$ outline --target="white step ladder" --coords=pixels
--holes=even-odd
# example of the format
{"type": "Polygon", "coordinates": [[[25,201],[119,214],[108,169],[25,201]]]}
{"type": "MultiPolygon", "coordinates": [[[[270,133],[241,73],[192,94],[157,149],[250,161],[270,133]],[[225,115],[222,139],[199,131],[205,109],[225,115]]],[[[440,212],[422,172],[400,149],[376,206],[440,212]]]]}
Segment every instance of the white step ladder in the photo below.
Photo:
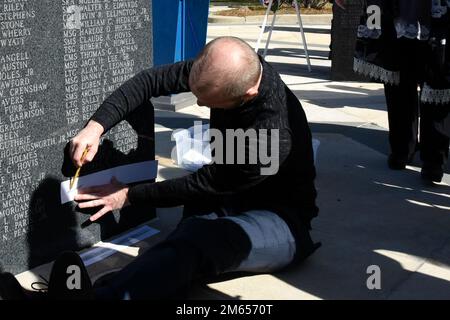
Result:
{"type": "MultiPolygon", "coordinates": [[[[312,71],[311,66],[306,39],[305,35],[301,16],[297,1],[295,0],[293,2],[296,12],[300,31],[302,38],[303,46],[308,66],[309,73],[312,71]]],[[[267,8],[261,29],[260,35],[259,35],[255,49],[255,52],[258,52],[265,29],[266,29],[268,17],[270,13],[272,5],[274,0],[270,0],[267,8]]],[[[273,17],[269,33],[263,54],[264,59],[266,57],[267,51],[271,38],[277,15],[277,11],[274,11],[273,17]]],[[[278,1],[279,6],[280,4],[280,0],[275,0],[278,1]]]]}

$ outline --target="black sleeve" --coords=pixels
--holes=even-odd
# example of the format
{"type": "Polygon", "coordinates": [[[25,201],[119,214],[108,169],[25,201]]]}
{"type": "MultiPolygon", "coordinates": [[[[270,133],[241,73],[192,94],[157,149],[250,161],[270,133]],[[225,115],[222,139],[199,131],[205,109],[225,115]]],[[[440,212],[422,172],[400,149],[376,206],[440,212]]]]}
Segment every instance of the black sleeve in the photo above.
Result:
{"type": "Polygon", "coordinates": [[[166,95],[190,91],[188,82],[189,74],[193,61],[189,60],[172,64],[148,69],[141,72],[127,81],[110,95],[101,105],[91,118],[93,120],[101,124],[104,128],[106,132],[122,120],[135,109],[151,98],[166,95]]]}
{"type": "MultiPolygon", "coordinates": [[[[180,178],[172,179],[154,183],[140,184],[130,188],[128,196],[131,204],[149,205],[156,207],[169,207],[190,204],[194,204],[204,200],[213,201],[224,196],[236,194],[246,190],[253,186],[258,184],[268,177],[268,175],[261,174],[261,169],[265,166],[259,161],[255,164],[213,164],[204,166],[196,172],[180,178]]],[[[287,130],[280,130],[279,139],[278,157],[279,167],[286,160],[290,153],[292,143],[290,132],[287,130]]],[[[248,145],[246,145],[246,152],[250,151],[248,145]]]]}

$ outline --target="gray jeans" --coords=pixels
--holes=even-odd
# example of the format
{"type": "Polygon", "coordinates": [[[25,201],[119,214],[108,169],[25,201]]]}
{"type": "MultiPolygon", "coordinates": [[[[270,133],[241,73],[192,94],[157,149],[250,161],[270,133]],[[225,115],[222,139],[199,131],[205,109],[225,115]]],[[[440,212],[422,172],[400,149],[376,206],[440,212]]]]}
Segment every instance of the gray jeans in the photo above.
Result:
{"type": "Polygon", "coordinates": [[[264,272],[273,272],[289,264],[293,259],[296,249],[294,239],[288,227],[284,221],[272,212],[255,210],[242,213],[238,215],[218,218],[216,214],[212,214],[182,221],[166,240],[148,249],[124,268],[101,285],[96,287],[96,298],[101,299],[165,299],[169,298],[186,299],[192,283],[195,279],[207,276],[214,276],[219,273],[235,271],[264,272]]]}
{"type": "Polygon", "coordinates": [[[238,224],[246,233],[249,236],[252,246],[251,250],[247,258],[235,269],[227,271],[268,272],[272,272],[280,269],[288,265],[293,259],[296,252],[296,245],[295,240],[286,222],[273,212],[261,210],[251,210],[235,216],[219,217],[214,213],[204,216],[197,216],[206,219],[228,219],[238,224]]]}

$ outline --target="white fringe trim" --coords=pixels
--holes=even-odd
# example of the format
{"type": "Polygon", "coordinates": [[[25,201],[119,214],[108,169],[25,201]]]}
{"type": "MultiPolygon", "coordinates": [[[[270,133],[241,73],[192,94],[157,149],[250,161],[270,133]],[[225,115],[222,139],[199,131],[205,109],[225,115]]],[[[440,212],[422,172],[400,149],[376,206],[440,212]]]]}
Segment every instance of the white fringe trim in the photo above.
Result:
{"type": "Polygon", "coordinates": [[[425,83],[422,89],[421,96],[421,102],[425,103],[434,104],[449,104],[450,102],[450,89],[433,89],[426,83],[425,83]]]}
{"type": "Polygon", "coordinates": [[[379,39],[381,35],[381,29],[375,29],[377,28],[371,29],[370,29],[365,25],[359,25],[357,31],[357,36],[358,38],[362,38],[379,39]]]}
{"type": "Polygon", "coordinates": [[[441,1],[434,1],[436,0],[432,1],[432,17],[435,18],[440,18],[447,14],[448,8],[449,6],[450,8],[450,1],[447,0],[446,3],[447,1],[446,5],[441,5],[441,1]]]}
{"type": "Polygon", "coordinates": [[[367,62],[357,58],[354,58],[354,63],[353,70],[358,73],[363,75],[368,76],[376,80],[379,80],[385,83],[394,85],[398,85],[400,82],[400,72],[390,71],[383,68],[379,66],[367,62]]]}
{"type": "Polygon", "coordinates": [[[398,20],[396,21],[395,22],[395,27],[397,34],[397,38],[405,37],[410,39],[427,40],[430,38],[430,31],[426,26],[422,25],[418,22],[416,25],[412,24],[407,24],[402,21],[398,20]]]}

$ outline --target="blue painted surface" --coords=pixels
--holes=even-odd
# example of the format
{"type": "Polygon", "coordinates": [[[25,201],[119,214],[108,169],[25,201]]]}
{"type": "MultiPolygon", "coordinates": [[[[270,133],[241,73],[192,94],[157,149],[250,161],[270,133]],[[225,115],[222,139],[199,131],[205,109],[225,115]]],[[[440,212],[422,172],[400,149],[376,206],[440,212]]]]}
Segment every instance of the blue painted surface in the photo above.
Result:
{"type": "Polygon", "coordinates": [[[209,0],[190,0],[185,2],[185,49],[185,59],[192,58],[196,56],[201,50],[204,46],[206,41],[209,7],[209,0]]]}
{"type": "Polygon", "coordinates": [[[209,8],[209,0],[155,0],[152,2],[153,20],[153,46],[154,66],[171,63],[195,57],[204,46],[206,42],[207,24],[209,8]]]}
{"type": "Polygon", "coordinates": [[[175,61],[176,44],[178,12],[178,8],[179,0],[152,0],[153,26],[153,49],[154,65],[159,65],[169,63],[175,61]]]}
{"type": "Polygon", "coordinates": [[[181,0],[179,1],[178,10],[178,15],[177,26],[176,33],[177,31],[176,37],[175,56],[175,60],[173,61],[180,61],[184,60],[184,5],[185,1],[181,0]]]}

